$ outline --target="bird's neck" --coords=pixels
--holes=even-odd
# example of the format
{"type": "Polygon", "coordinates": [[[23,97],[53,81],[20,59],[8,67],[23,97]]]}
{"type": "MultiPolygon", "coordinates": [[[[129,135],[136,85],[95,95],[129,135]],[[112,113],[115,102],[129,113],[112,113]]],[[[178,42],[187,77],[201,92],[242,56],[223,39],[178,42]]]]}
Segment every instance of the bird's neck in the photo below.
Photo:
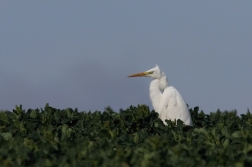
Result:
{"type": "Polygon", "coordinates": [[[163,75],[158,79],[154,79],[150,84],[150,90],[149,88],[150,94],[150,99],[151,99],[154,110],[160,114],[161,109],[160,106],[161,106],[160,103],[162,103],[163,90],[167,87],[168,83],[166,79],[166,77],[167,76],[163,75]]]}

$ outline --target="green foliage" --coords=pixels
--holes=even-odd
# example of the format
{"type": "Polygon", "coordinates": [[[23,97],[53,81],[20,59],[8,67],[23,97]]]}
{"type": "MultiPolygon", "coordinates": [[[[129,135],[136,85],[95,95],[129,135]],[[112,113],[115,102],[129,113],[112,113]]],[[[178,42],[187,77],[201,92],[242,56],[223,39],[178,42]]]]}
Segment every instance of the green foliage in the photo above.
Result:
{"type": "Polygon", "coordinates": [[[140,167],[153,166],[157,167],[170,166],[182,167],[213,166],[252,166],[252,116],[249,111],[239,117],[235,111],[227,112],[222,112],[218,111],[207,115],[197,107],[190,109],[192,115],[194,127],[185,126],[182,121],[178,120],[177,123],[167,120],[167,126],[158,118],[158,114],[144,105],[140,105],[136,107],[132,106],[125,110],[120,110],[120,112],[115,112],[108,106],[104,112],[79,112],[70,108],[61,110],[52,107],[47,104],[43,109],[30,109],[27,111],[23,110],[21,106],[17,106],[13,112],[5,111],[0,111],[0,166],[13,167],[31,166],[38,167],[58,167],[86,166],[140,167]]]}

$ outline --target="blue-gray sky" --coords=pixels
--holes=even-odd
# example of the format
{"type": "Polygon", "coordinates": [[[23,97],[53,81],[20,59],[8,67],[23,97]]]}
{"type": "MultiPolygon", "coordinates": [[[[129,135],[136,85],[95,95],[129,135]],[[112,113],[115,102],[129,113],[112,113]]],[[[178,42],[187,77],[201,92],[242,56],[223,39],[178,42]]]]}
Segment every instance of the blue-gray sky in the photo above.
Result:
{"type": "Polygon", "coordinates": [[[149,88],[150,78],[126,78],[130,74],[147,70],[158,64],[168,77],[169,84],[177,88],[190,107],[198,106],[207,113],[218,110],[230,110],[237,109],[239,114],[246,113],[247,108],[252,109],[252,9],[251,11],[252,1],[110,1],[2,1],[0,7],[0,79],[0,109],[12,110],[17,105],[22,104],[24,109],[33,108],[42,108],[47,103],[54,107],[63,109],[68,107],[77,108],[81,111],[98,110],[103,111],[105,107],[110,106],[116,111],[120,108],[125,109],[131,105],[146,104],[152,108],[149,96],[149,88]]]}

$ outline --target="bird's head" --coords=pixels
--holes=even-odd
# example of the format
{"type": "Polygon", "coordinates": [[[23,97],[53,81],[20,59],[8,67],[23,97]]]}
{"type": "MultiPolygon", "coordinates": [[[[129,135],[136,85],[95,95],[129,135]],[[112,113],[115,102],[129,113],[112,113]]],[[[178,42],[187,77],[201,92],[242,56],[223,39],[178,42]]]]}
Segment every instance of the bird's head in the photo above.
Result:
{"type": "Polygon", "coordinates": [[[142,76],[147,77],[151,77],[157,79],[159,79],[160,78],[162,74],[157,64],[156,67],[153,68],[144,72],[142,72],[130,75],[127,77],[144,77],[142,76]]]}

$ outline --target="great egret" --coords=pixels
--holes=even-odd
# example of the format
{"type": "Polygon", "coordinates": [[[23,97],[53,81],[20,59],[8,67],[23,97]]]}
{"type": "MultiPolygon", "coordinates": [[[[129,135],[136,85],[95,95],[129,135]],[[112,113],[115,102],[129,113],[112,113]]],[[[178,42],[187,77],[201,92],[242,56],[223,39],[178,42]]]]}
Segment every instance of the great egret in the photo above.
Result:
{"type": "Polygon", "coordinates": [[[150,92],[150,99],[151,99],[154,110],[159,114],[159,118],[166,124],[165,120],[168,119],[172,120],[172,121],[180,119],[186,125],[192,126],[192,119],[190,113],[186,104],[184,100],[180,94],[174,87],[170,86],[168,86],[168,82],[165,73],[161,72],[157,64],[156,67],[153,68],[145,72],[136,73],[129,76],[127,77],[142,77],[142,76],[155,78],[153,79],[155,80],[151,81],[149,90],[150,92]]]}

